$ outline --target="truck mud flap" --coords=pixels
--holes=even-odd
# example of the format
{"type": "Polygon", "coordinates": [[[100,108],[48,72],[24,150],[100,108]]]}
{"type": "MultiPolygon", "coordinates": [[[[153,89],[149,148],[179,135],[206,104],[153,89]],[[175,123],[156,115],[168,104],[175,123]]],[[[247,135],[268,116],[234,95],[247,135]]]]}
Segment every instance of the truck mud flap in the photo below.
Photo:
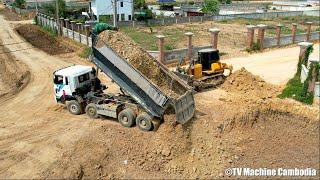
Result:
{"type": "Polygon", "coordinates": [[[192,91],[189,91],[181,97],[176,101],[174,102],[174,106],[176,115],[176,119],[179,123],[183,124],[189,121],[193,118],[195,111],[195,104],[193,95],[192,91]]]}

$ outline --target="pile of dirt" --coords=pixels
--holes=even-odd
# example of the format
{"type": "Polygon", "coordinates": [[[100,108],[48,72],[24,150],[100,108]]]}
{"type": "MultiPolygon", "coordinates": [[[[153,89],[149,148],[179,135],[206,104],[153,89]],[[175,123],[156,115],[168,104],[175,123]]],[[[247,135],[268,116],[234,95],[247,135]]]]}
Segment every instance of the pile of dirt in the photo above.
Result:
{"type": "Polygon", "coordinates": [[[277,97],[276,96],[280,90],[278,87],[265,82],[263,79],[258,76],[256,76],[249,72],[244,68],[241,68],[241,69],[235,72],[229,76],[221,87],[223,89],[228,92],[239,93],[243,94],[247,97],[258,97],[264,99],[268,98],[277,97]]]}
{"type": "Polygon", "coordinates": [[[172,91],[171,89],[166,81],[166,75],[159,67],[157,61],[131,39],[131,38],[120,32],[106,30],[99,34],[99,39],[96,47],[100,47],[106,44],[110,47],[116,52],[123,58],[125,59],[139,71],[144,75],[156,85],[165,93],[169,96],[175,98],[180,96],[179,92],[172,91]]]}
{"type": "MultiPolygon", "coordinates": [[[[30,78],[30,73],[28,70],[27,66],[8,53],[2,53],[5,52],[9,52],[9,50],[3,46],[3,48],[0,48],[0,97],[1,97],[8,94],[14,94],[18,92],[29,82],[30,78]]],[[[2,44],[1,40],[0,44],[2,44]]]]}
{"type": "Polygon", "coordinates": [[[216,178],[226,177],[223,170],[233,167],[248,167],[253,168],[266,167],[270,168],[287,167],[310,167],[319,169],[318,159],[319,153],[318,145],[319,129],[318,109],[306,106],[286,100],[271,99],[258,103],[247,103],[237,96],[233,97],[234,101],[228,103],[218,100],[220,95],[210,92],[202,94],[197,94],[198,110],[195,119],[187,125],[176,124],[173,117],[166,117],[167,121],[159,127],[158,131],[146,133],[133,128],[128,129],[115,125],[107,125],[102,121],[94,121],[97,125],[91,132],[73,145],[71,149],[61,154],[60,160],[52,167],[43,171],[43,178],[123,178],[127,179],[134,178],[216,178]],[[218,97],[209,101],[206,95],[213,98],[218,97]]]}
{"type": "Polygon", "coordinates": [[[25,24],[26,25],[21,25],[16,28],[16,31],[30,43],[34,46],[42,50],[51,55],[55,55],[73,52],[72,48],[65,45],[57,40],[55,36],[50,34],[37,25],[25,24]]]}

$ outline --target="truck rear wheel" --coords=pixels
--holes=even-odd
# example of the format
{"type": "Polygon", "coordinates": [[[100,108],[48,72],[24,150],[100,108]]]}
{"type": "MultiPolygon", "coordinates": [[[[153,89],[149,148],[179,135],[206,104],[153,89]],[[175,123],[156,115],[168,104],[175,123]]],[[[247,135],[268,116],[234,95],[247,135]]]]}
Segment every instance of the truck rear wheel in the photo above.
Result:
{"type": "Polygon", "coordinates": [[[89,104],[88,104],[85,110],[87,115],[91,118],[95,119],[98,118],[97,108],[95,104],[91,103],[89,104]]]}
{"type": "Polygon", "coordinates": [[[123,110],[119,113],[118,118],[118,120],[121,125],[125,127],[132,127],[135,123],[135,121],[136,115],[132,109],[128,108],[123,110]]]}
{"type": "Polygon", "coordinates": [[[69,100],[67,107],[70,113],[76,115],[82,114],[80,113],[82,112],[81,105],[75,100],[71,100],[70,102],[69,100]]]}
{"type": "Polygon", "coordinates": [[[153,129],[154,127],[153,123],[152,122],[152,118],[149,114],[145,113],[141,113],[136,119],[136,123],[140,130],[145,131],[149,131],[153,129]]]}

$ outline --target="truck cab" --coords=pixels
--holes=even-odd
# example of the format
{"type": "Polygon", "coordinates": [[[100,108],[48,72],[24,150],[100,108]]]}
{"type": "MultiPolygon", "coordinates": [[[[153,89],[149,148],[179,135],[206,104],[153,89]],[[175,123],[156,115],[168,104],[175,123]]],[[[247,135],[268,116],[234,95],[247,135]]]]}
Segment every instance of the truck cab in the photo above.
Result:
{"type": "Polygon", "coordinates": [[[75,99],[77,96],[81,97],[90,91],[91,87],[91,84],[94,79],[96,79],[96,70],[93,68],[89,66],[78,65],[74,65],[55,71],[53,74],[53,78],[55,97],[56,102],[61,103],[63,103],[69,100],[75,99]]]}

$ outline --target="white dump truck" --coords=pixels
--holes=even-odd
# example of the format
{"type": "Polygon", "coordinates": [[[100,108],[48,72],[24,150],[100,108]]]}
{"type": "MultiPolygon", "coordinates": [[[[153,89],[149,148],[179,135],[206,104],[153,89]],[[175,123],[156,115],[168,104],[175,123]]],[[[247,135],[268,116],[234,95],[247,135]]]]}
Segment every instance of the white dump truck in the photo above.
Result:
{"type": "Polygon", "coordinates": [[[91,61],[96,65],[96,69],[91,67],[76,65],[57,70],[53,73],[54,81],[55,98],[58,103],[66,104],[70,113],[77,115],[85,112],[90,118],[96,118],[103,116],[117,118],[122,125],[126,127],[131,127],[136,124],[141,130],[148,131],[152,130],[159,124],[158,122],[163,120],[163,117],[168,108],[173,109],[176,117],[177,122],[183,124],[191,120],[195,112],[195,104],[193,94],[193,89],[189,86],[181,79],[162,64],[156,61],[160,69],[165,75],[166,82],[172,91],[180,93],[180,97],[171,97],[166,94],[126,60],[122,58],[106,44],[96,47],[96,39],[92,44],[93,55],[91,61]],[[118,94],[107,93],[102,92],[107,88],[101,84],[96,73],[101,71],[110,78],[120,87],[122,93],[118,94]]]}

